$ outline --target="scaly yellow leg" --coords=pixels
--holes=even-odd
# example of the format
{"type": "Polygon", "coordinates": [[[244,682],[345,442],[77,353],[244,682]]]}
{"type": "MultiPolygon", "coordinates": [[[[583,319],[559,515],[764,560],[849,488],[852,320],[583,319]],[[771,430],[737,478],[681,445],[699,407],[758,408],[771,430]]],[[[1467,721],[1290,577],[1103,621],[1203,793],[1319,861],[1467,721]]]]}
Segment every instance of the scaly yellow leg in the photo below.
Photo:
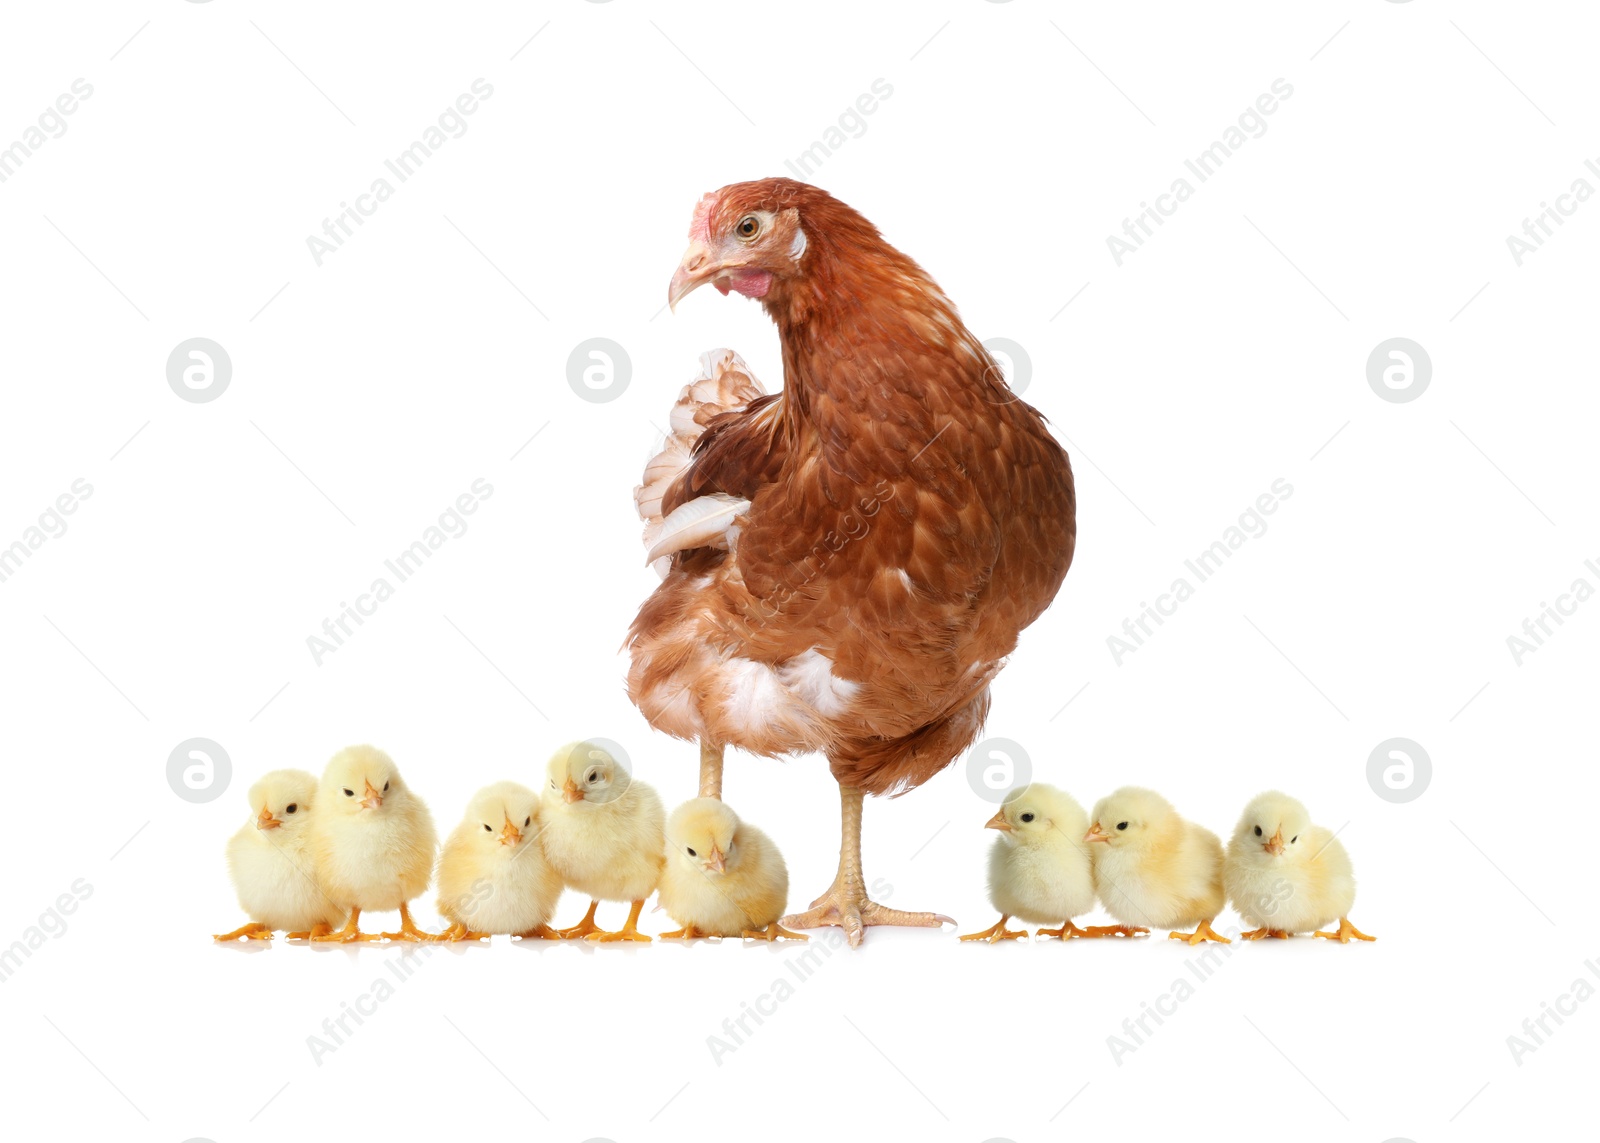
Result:
{"type": "Polygon", "coordinates": [[[587,939],[593,942],[607,943],[626,940],[647,943],[651,941],[651,937],[638,931],[637,924],[645,901],[641,899],[632,902],[629,917],[621,930],[614,932],[595,932],[588,935],[587,939]]]}
{"type": "Polygon", "coordinates": [[[256,922],[250,922],[228,933],[213,936],[214,941],[223,942],[236,941],[242,937],[247,940],[271,940],[274,932],[266,925],[256,922]]]}
{"type": "Polygon", "coordinates": [[[1005,925],[1009,919],[1009,915],[1002,915],[998,921],[989,928],[980,932],[960,936],[959,940],[966,941],[985,940],[992,944],[1004,940],[1009,940],[1025,938],[1027,934],[1025,930],[1006,930],[1005,925]]]}
{"type": "Polygon", "coordinates": [[[381,935],[390,940],[399,941],[422,942],[437,939],[437,935],[426,932],[417,927],[410,915],[407,904],[402,903],[399,910],[401,919],[401,929],[397,932],[386,932],[381,935]]]}
{"type": "Polygon", "coordinates": [[[775,921],[769,924],[765,930],[745,930],[741,933],[743,938],[761,940],[771,942],[781,939],[808,941],[808,936],[790,931],[775,921]]]}
{"type": "Polygon", "coordinates": [[[1347,944],[1352,939],[1371,942],[1376,940],[1375,937],[1362,933],[1351,924],[1347,918],[1341,917],[1338,932],[1316,931],[1313,936],[1328,939],[1337,940],[1343,944],[1347,944]]]}
{"type": "Polygon", "coordinates": [[[559,930],[560,937],[566,939],[586,937],[591,934],[603,932],[595,922],[595,916],[598,906],[598,900],[591,900],[591,904],[584,918],[578,925],[565,929],[559,930]]]}
{"type": "Polygon", "coordinates": [[[1207,918],[1198,923],[1193,933],[1185,933],[1174,931],[1169,933],[1169,938],[1183,940],[1192,946],[1207,941],[1211,941],[1219,943],[1231,944],[1230,940],[1216,933],[1212,930],[1210,922],[1213,918],[1207,918]]]}
{"type": "Polygon", "coordinates": [[[314,942],[335,942],[339,943],[376,941],[381,939],[381,934],[360,932],[359,927],[360,908],[352,908],[344,928],[336,931],[330,930],[319,935],[314,932],[309,939],[314,942]]]}

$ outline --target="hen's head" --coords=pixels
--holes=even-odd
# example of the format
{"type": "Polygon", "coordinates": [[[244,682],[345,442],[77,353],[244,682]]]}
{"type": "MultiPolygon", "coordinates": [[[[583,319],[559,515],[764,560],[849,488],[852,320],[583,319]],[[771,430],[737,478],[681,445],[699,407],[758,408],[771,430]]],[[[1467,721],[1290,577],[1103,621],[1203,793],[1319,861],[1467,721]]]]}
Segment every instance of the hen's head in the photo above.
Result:
{"type": "Polygon", "coordinates": [[[875,228],[858,213],[819,188],[781,177],[729,185],[702,197],[695,209],[690,228],[690,244],[668,288],[671,307],[696,288],[709,282],[725,295],[731,290],[764,301],[770,310],[778,299],[794,295],[796,286],[818,275],[819,238],[835,246],[882,242],[875,228]]]}

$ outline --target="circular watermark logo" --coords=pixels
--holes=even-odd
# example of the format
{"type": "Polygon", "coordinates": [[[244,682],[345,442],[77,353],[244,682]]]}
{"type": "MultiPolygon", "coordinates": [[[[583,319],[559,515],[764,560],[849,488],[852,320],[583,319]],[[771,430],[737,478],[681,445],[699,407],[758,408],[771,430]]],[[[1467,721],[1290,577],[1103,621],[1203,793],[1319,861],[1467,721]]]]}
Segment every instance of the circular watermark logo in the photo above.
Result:
{"type": "Polygon", "coordinates": [[[1031,358],[1025,349],[1014,340],[996,337],[986,340],[982,344],[989,353],[997,358],[1002,368],[1004,379],[1013,393],[1018,396],[1024,393],[1031,382],[1032,370],[1031,358]]]}
{"type": "Polygon", "coordinates": [[[1431,360],[1425,349],[1414,340],[1396,337],[1383,341],[1372,350],[1366,365],[1366,374],[1370,387],[1380,398],[1393,403],[1407,403],[1420,397],[1431,381],[1432,369],[1431,360]]]}
{"type": "Polygon", "coordinates": [[[1370,754],[1367,765],[1367,778],[1370,786],[1379,797],[1391,803],[1406,803],[1414,800],[1423,794],[1431,782],[1432,766],[1430,757],[1421,745],[1410,739],[1398,737],[1380,742],[1370,754]]]}
{"type": "Polygon", "coordinates": [[[979,797],[993,804],[1003,804],[1013,792],[1029,785],[1032,779],[1031,758],[1021,745],[1010,739],[995,737],[985,739],[975,744],[968,752],[965,767],[968,784],[979,797]]]}
{"type": "MultiPolygon", "coordinates": [[[[583,740],[574,747],[586,745],[610,756],[616,763],[607,792],[610,796],[606,800],[624,795],[631,786],[633,779],[633,769],[631,759],[625,748],[615,741],[610,739],[596,737],[583,740]]],[[[583,761],[599,762],[603,760],[591,752],[591,756],[583,761]]],[[[569,769],[572,760],[569,755],[569,769]]]]}
{"type": "Polygon", "coordinates": [[[175,793],[185,801],[198,804],[208,803],[221,796],[229,786],[232,768],[229,756],[221,745],[207,738],[197,737],[180,742],[169,755],[166,770],[168,782],[175,793]]]}
{"type": "Polygon", "coordinates": [[[225,349],[218,343],[208,338],[191,338],[177,345],[171,352],[166,364],[166,374],[170,386],[179,397],[193,403],[206,403],[216,399],[226,390],[231,379],[231,360],[225,349]]]}
{"type": "Polygon", "coordinates": [[[567,362],[567,375],[570,386],[579,397],[592,403],[607,403],[622,395],[631,380],[631,361],[625,349],[615,341],[605,338],[591,338],[580,343],[572,350],[567,362]]]}

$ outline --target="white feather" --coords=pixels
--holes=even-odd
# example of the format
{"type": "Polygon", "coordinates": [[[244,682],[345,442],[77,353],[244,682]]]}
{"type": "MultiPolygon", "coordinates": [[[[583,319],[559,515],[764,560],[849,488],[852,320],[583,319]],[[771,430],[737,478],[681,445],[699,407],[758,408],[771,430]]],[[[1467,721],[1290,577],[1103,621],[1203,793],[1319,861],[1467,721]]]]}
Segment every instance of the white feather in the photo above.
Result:
{"type": "Polygon", "coordinates": [[[738,517],[750,508],[750,500],[718,493],[696,498],[681,505],[661,521],[659,530],[647,554],[647,564],[678,551],[691,548],[708,546],[726,548],[736,533],[738,517]]]}

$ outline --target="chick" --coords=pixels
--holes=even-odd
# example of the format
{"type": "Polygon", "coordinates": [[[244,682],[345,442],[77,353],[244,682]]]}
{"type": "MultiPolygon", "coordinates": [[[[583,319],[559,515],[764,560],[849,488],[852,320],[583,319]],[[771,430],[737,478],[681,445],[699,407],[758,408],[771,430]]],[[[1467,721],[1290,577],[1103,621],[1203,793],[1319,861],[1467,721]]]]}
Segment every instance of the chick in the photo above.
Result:
{"type": "Polygon", "coordinates": [[[659,885],[659,904],[683,928],[660,935],[665,939],[739,936],[770,941],[780,938],[809,939],[777,924],[787,904],[788,876],[782,855],[766,834],[744,822],[720,799],[700,796],[677,807],[666,823],[666,858],[659,885]]]}
{"type": "Polygon", "coordinates": [[[561,877],[548,863],[538,836],[540,807],[538,795],[518,783],[506,781],[487,786],[473,795],[463,819],[443,844],[437,868],[438,910],[451,924],[439,937],[443,940],[479,940],[497,932],[528,938],[558,939],[558,934],[547,926],[563,888],[561,877]]]}
{"type": "Polygon", "coordinates": [[[1103,931],[1076,927],[1071,918],[1092,911],[1095,899],[1090,850],[1081,839],[1089,823],[1086,812],[1068,793],[1040,782],[1013,792],[985,826],[1000,831],[990,850],[988,880],[990,900],[1002,917],[988,929],[959,939],[995,941],[1025,937],[1025,930],[1010,931],[1004,927],[1012,915],[1033,923],[1061,922],[1059,929],[1039,929],[1036,935],[1063,939],[1105,935],[1103,931]]]}
{"type": "Polygon", "coordinates": [[[432,937],[415,926],[407,904],[427,889],[438,843],[431,815],[422,801],[405,785],[391,757],[374,747],[362,744],[341,750],[328,763],[318,788],[311,832],[311,848],[320,880],[333,900],[351,910],[343,929],[313,938],[322,941],[425,940],[432,937]],[[402,924],[399,933],[370,934],[359,931],[360,912],[397,910],[402,924]]]}
{"type": "Polygon", "coordinates": [[[317,881],[313,861],[307,849],[308,829],[318,779],[306,771],[288,769],[268,772],[249,789],[248,800],[253,815],[229,841],[226,849],[229,871],[242,909],[252,921],[228,933],[216,935],[215,941],[270,940],[274,930],[285,930],[292,939],[327,932],[344,922],[345,912],[331,901],[317,881]]]}
{"type": "Polygon", "coordinates": [[[577,742],[558,749],[547,766],[547,788],[543,791],[542,840],[547,858],[568,885],[592,898],[587,914],[578,925],[559,931],[563,938],[583,937],[602,942],[625,940],[648,942],[651,938],[636,929],[645,899],[656,889],[664,859],[664,808],[655,790],[630,775],[606,750],[590,742],[577,742]],[[593,920],[600,900],[629,901],[632,909],[622,930],[611,932],[600,929],[593,920]]]}
{"type": "Polygon", "coordinates": [[[1124,786],[1096,804],[1085,840],[1093,844],[1093,873],[1097,894],[1108,912],[1122,924],[1103,931],[1130,936],[1154,926],[1176,930],[1193,925],[1193,933],[1174,931],[1168,935],[1194,945],[1206,940],[1232,943],[1212,930],[1210,923],[1222,909],[1225,900],[1222,882],[1223,849],[1217,835],[1180,817],[1171,804],[1152,790],[1124,786]]]}
{"type": "Polygon", "coordinates": [[[1371,941],[1376,939],[1357,930],[1346,917],[1356,895],[1351,863],[1344,847],[1329,830],[1313,824],[1305,807],[1297,800],[1274,790],[1260,794],[1247,805],[1228,846],[1223,873],[1225,890],[1235,909],[1255,928],[1241,934],[1245,939],[1284,938],[1297,932],[1314,931],[1315,936],[1347,943],[1352,939],[1371,941]],[[1319,931],[1336,919],[1340,922],[1337,932],[1319,931]]]}

